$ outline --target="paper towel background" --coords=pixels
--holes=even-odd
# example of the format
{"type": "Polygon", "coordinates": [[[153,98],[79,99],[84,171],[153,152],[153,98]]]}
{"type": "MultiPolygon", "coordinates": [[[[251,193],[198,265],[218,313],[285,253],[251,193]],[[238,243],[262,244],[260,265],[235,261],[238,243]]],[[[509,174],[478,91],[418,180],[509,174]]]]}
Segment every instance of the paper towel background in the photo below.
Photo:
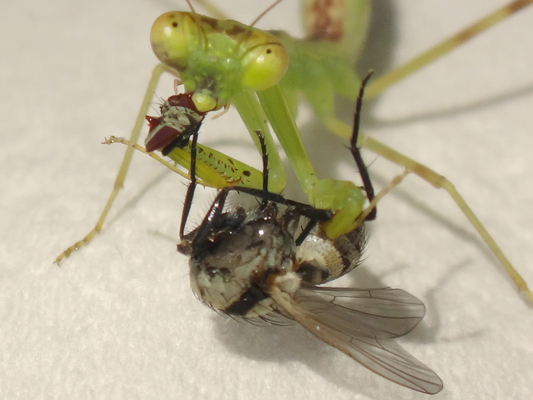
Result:
{"type": "MultiPolygon", "coordinates": [[[[155,58],[151,53],[148,34],[152,21],[165,10],[186,8],[184,1],[14,1],[3,5],[0,20],[0,113],[2,121],[0,159],[0,397],[6,399],[251,399],[407,399],[423,397],[380,378],[296,326],[259,328],[226,320],[202,306],[190,292],[186,259],[175,252],[185,183],[148,158],[136,156],[128,179],[102,235],[58,267],[51,262],[68,245],[81,238],[94,223],[108,195],[124,148],[101,146],[104,136],[128,136],[155,58]]],[[[533,285],[533,191],[531,187],[533,135],[533,43],[531,39],[532,9],[527,9],[403,82],[364,108],[367,132],[451,178],[525,278],[533,285]]],[[[533,396],[530,372],[533,368],[533,312],[517,295],[513,285],[447,195],[411,176],[400,189],[381,203],[378,221],[373,224],[366,263],[341,284],[365,287],[390,286],[403,288],[421,298],[429,310],[419,328],[400,341],[411,353],[432,367],[446,384],[438,399],[521,399],[533,396]]],[[[366,51],[374,55],[363,64],[385,70],[406,60],[505,2],[496,0],[376,3],[380,32],[366,51]]],[[[304,111],[301,116],[309,152],[321,176],[350,178],[357,175],[342,142],[325,133],[304,111]]],[[[260,161],[235,113],[205,124],[200,141],[260,166],[260,161]]],[[[298,29],[297,7],[288,0],[258,25],[267,28],[298,29]]],[[[223,7],[231,18],[250,23],[265,6],[261,1],[231,1],[223,7]]],[[[381,186],[402,170],[365,152],[377,185],[381,186]]],[[[213,192],[200,190],[195,212],[196,221],[207,208],[213,192]]],[[[172,93],[170,80],[156,91],[163,99],[172,93]]]]}

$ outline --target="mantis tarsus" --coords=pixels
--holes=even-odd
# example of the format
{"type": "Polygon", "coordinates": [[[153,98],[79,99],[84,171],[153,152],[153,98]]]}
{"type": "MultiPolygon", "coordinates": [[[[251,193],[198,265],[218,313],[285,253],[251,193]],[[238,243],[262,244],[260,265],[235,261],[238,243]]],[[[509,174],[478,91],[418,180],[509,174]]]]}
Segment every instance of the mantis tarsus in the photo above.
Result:
{"type": "MultiPolygon", "coordinates": [[[[454,199],[466,214],[510,274],[519,288],[527,294],[533,302],[533,296],[524,282],[479,222],[450,183],[441,176],[428,169],[421,168],[418,164],[414,164],[411,160],[393,152],[371,138],[367,138],[361,142],[366,147],[384,157],[389,158],[415,172],[437,187],[443,187],[448,190],[454,199]]],[[[310,197],[315,206],[326,207],[337,207],[338,213],[347,211],[348,215],[337,219],[343,221],[349,220],[350,215],[356,215],[361,210],[350,211],[346,205],[352,203],[331,204],[323,202],[321,196],[316,194],[317,181],[312,166],[309,166],[303,153],[295,150],[298,146],[294,144],[294,139],[298,138],[298,133],[286,136],[290,138],[284,143],[284,136],[278,135],[296,173],[299,178],[304,190],[310,197]]],[[[529,2],[514,2],[511,6],[492,17],[479,24],[478,28],[482,26],[486,27],[487,21],[494,22],[499,18],[503,18],[509,11],[515,11],[529,2]]],[[[281,108],[269,110],[270,120],[273,125],[280,124],[279,130],[287,131],[287,122],[284,118],[279,112],[281,108]]],[[[101,229],[103,217],[97,226],[88,236],[58,257],[58,261],[78,247],[91,240],[92,236],[101,229]]],[[[383,82],[390,85],[391,81],[378,80],[375,84],[368,89],[369,97],[378,94],[383,88],[383,82]]],[[[326,119],[326,125],[343,137],[343,127],[334,121],[326,119]]],[[[249,97],[240,99],[230,96],[230,101],[241,107],[251,101],[249,97]]],[[[461,39],[468,39],[477,29],[471,29],[460,34],[461,39]]],[[[155,84],[159,74],[168,67],[159,68],[155,70],[151,88],[155,84]]],[[[144,101],[145,109],[149,104],[153,93],[150,87],[144,101]]],[[[159,50],[159,57],[164,60],[168,60],[168,50],[159,50]]],[[[263,103],[268,111],[266,103],[276,102],[277,97],[263,101],[263,103]]],[[[280,188],[284,186],[282,174],[279,175],[280,188]]],[[[333,227],[331,235],[335,236],[338,232],[333,227]]],[[[144,108],[138,116],[145,116],[144,108]]],[[[260,92],[260,98],[264,97],[266,92],[260,92]]],[[[279,96],[279,93],[270,92],[270,95],[279,96]]],[[[444,52],[451,46],[444,45],[444,52]]],[[[172,68],[178,68],[177,64],[171,64],[172,68]]],[[[117,190],[121,183],[121,177],[118,181],[117,190]]],[[[161,43],[160,37],[154,42],[161,43]]],[[[194,17],[185,24],[190,24],[194,17]]],[[[410,71],[417,68],[411,66],[410,71]]],[[[210,108],[217,108],[214,104],[210,108]]],[[[271,146],[271,154],[276,152],[272,150],[271,146]]],[[[328,185],[326,190],[331,190],[328,185]]],[[[439,54],[433,54],[434,58],[439,54]]],[[[254,129],[249,126],[250,131],[254,129]]],[[[194,90],[199,89],[195,86],[194,90]]],[[[106,211],[103,216],[105,218],[106,211]]]]}

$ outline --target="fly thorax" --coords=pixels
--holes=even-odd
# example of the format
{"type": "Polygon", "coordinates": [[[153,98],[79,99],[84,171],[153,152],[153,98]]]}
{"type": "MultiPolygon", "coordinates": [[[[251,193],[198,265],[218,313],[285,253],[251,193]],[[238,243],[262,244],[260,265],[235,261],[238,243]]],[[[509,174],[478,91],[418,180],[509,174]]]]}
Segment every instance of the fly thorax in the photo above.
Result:
{"type": "Polygon", "coordinates": [[[196,295],[207,305],[226,314],[249,318],[262,316],[272,312],[272,302],[267,293],[268,278],[274,274],[283,274],[291,272],[295,265],[294,240],[276,220],[259,220],[248,221],[236,229],[218,233],[207,246],[208,250],[199,255],[192,255],[190,261],[191,285],[196,295]]]}
{"type": "Polygon", "coordinates": [[[181,133],[187,130],[190,125],[196,124],[202,121],[203,117],[197,113],[189,109],[182,107],[173,107],[172,110],[167,111],[162,118],[164,124],[172,127],[181,133]]]}

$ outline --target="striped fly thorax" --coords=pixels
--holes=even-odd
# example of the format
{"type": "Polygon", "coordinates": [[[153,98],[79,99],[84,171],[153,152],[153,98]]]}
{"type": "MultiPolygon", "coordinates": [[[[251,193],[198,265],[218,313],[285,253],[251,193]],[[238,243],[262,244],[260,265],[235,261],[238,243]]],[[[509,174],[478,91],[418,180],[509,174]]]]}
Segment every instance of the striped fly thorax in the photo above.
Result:
{"type": "Polygon", "coordinates": [[[198,111],[192,99],[193,93],[183,93],[169,97],[160,107],[161,113],[161,117],[156,117],[146,116],[149,126],[149,132],[145,141],[146,151],[151,152],[158,150],[165,156],[175,148],[183,148],[188,144],[190,137],[198,131],[204,119],[206,112],[198,111]]]}
{"type": "Polygon", "coordinates": [[[225,314],[248,319],[259,318],[270,320],[279,311],[269,295],[270,287],[280,278],[292,281],[295,290],[303,283],[318,285],[334,279],[352,270],[358,263],[365,244],[365,237],[363,225],[351,233],[332,240],[328,239],[319,228],[314,229],[305,239],[301,245],[296,245],[296,236],[304,219],[292,206],[280,211],[275,203],[269,203],[266,207],[258,207],[246,212],[241,206],[222,214],[219,222],[205,235],[206,240],[196,241],[198,228],[185,236],[178,248],[184,254],[190,256],[190,276],[192,289],[199,299],[210,307],[225,314]]]}

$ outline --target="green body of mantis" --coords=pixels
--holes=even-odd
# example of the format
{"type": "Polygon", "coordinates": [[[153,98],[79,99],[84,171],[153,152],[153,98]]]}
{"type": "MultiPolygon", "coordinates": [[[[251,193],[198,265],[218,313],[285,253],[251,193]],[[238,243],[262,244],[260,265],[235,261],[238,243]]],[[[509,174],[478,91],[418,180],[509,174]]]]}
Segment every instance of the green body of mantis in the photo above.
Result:
{"type": "MultiPolygon", "coordinates": [[[[310,40],[295,39],[282,32],[265,32],[235,21],[214,19],[194,13],[173,11],[163,14],[154,22],[151,33],[151,41],[154,52],[162,64],[155,68],[130,141],[136,142],[160,74],[167,71],[179,76],[187,92],[194,92],[194,101],[198,109],[204,111],[217,110],[229,104],[236,106],[257,147],[256,131],[261,131],[265,138],[271,166],[269,188],[277,193],[285,187],[286,177],[266,121],[270,123],[305,193],[314,207],[332,210],[336,215],[324,228],[330,239],[353,230],[366,200],[365,193],[351,182],[318,178],[303,145],[294,118],[298,92],[303,92],[317,116],[329,130],[342,137],[349,137],[352,128],[336,119],[334,111],[334,94],[355,98],[360,81],[351,68],[364,40],[370,9],[369,0],[346,1],[346,9],[332,15],[329,27],[342,28],[339,35],[332,34],[332,29],[313,29],[320,25],[311,23],[307,28],[310,40]],[[353,52],[346,51],[351,42],[353,52]],[[350,42],[347,38],[359,38],[350,42]]],[[[533,297],[526,284],[450,182],[440,175],[369,137],[361,136],[361,145],[417,174],[435,186],[447,190],[498,258],[517,285],[533,302],[533,297]]],[[[367,98],[375,96],[389,85],[420,68],[530,2],[515,1],[476,23],[402,67],[373,82],[367,89],[367,98]]],[[[244,165],[237,169],[220,167],[227,160],[236,161],[205,147],[200,147],[202,153],[213,156],[198,160],[198,176],[203,184],[217,188],[237,184],[257,188],[261,186],[260,173],[244,165]],[[247,179],[241,179],[243,167],[252,172],[247,179]]],[[[89,241],[100,230],[106,215],[124,179],[133,149],[129,148],[118,176],[114,191],[95,229],[58,257],[58,261],[89,241]]],[[[190,151],[186,148],[173,150],[168,157],[186,168],[190,166],[190,151]]]]}
{"type": "MultiPolygon", "coordinates": [[[[286,178],[266,121],[272,126],[304,191],[313,206],[335,211],[335,218],[324,226],[328,235],[331,239],[355,229],[355,220],[363,208],[366,198],[360,189],[351,182],[326,179],[318,179],[301,140],[299,131],[294,121],[294,111],[296,104],[296,92],[302,88],[318,114],[330,125],[334,125],[333,94],[344,88],[343,93],[356,97],[360,81],[352,71],[347,57],[338,56],[344,53],[323,43],[298,41],[281,32],[269,33],[229,20],[222,21],[192,13],[178,12],[167,12],[155,21],[151,31],[151,41],[154,52],[163,64],[179,76],[187,92],[194,92],[193,99],[198,109],[204,111],[219,109],[229,103],[236,107],[254,140],[256,131],[261,131],[265,137],[271,164],[270,177],[270,188],[278,192],[284,188],[286,178]]],[[[354,26],[365,26],[370,8],[367,0],[353,3],[359,8],[357,15],[363,22],[354,26]]],[[[206,182],[211,185],[210,178],[199,175],[206,182]]],[[[251,183],[257,186],[261,181],[251,183]]]]}

